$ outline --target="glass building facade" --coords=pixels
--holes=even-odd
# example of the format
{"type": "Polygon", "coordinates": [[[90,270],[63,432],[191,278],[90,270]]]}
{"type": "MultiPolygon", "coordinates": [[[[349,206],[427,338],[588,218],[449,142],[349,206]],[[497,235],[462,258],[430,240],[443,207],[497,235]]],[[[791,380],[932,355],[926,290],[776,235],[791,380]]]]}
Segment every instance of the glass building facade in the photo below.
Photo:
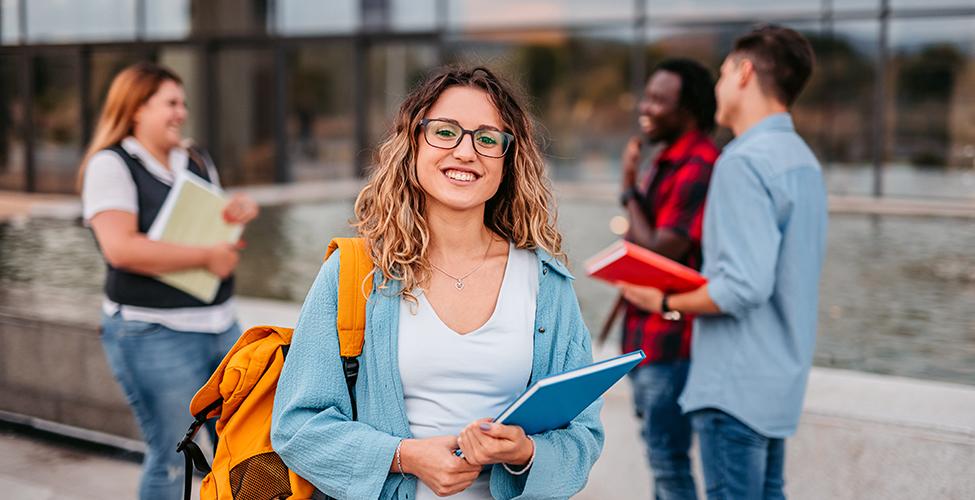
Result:
{"type": "Polygon", "coordinates": [[[541,124],[548,157],[557,180],[616,181],[622,144],[636,130],[633,107],[648,71],[664,57],[693,57],[716,71],[734,39],[758,22],[774,22],[795,28],[810,37],[819,59],[816,74],[794,109],[797,126],[824,163],[831,192],[840,195],[881,195],[975,200],[975,0],[784,0],[780,2],[704,0],[495,0],[489,3],[451,0],[0,0],[0,190],[71,193],[76,170],[113,75],[134,61],[154,60],[174,68],[184,79],[191,111],[186,133],[211,151],[227,185],[323,180],[360,175],[404,94],[429,70],[443,63],[485,64],[520,84],[541,124]]]}

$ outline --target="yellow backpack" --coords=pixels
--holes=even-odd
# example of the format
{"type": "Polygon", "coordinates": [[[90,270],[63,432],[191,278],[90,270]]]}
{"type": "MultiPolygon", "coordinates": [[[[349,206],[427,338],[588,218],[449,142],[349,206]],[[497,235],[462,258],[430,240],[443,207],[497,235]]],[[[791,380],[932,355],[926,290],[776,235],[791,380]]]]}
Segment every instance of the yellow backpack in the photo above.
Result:
{"type": "MultiPolygon", "coordinates": [[[[207,500],[268,500],[282,498],[297,500],[311,499],[315,487],[289,470],[271,446],[270,431],[274,396],[279,377],[292,337],[293,329],[273,326],[256,326],[244,332],[206,384],[197,393],[189,406],[195,420],[177,447],[178,452],[184,453],[186,465],[183,499],[189,500],[191,495],[193,466],[205,474],[199,498],[207,500]],[[193,438],[201,426],[210,418],[217,418],[216,431],[219,437],[211,469],[193,438]]],[[[364,337],[366,300],[372,288],[372,281],[366,278],[374,267],[362,238],[336,238],[330,242],[325,259],[340,247],[337,327],[339,335],[341,357],[352,403],[353,419],[357,419],[354,391],[364,337]]]]}

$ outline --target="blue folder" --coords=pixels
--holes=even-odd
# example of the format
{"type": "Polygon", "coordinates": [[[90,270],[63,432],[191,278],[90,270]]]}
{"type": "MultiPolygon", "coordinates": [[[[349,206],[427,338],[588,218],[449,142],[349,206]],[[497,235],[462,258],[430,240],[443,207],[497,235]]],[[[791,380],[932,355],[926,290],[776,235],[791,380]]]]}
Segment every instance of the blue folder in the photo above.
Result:
{"type": "Polygon", "coordinates": [[[638,350],[560,374],[543,378],[534,384],[519,397],[494,420],[498,423],[521,426],[528,435],[566,427],[571,421],[645,358],[643,350],[638,350]]]}

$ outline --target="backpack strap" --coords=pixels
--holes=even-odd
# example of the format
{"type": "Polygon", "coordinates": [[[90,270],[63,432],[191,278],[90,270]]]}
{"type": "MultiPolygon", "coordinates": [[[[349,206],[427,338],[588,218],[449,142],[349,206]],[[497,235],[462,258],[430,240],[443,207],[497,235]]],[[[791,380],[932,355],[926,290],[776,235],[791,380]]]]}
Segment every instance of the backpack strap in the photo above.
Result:
{"type": "Polygon", "coordinates": [[[352,418],[357,421],[357,408],[355,396],[355,388],[359,367],[358,357],[361,353],[364,340],[366,313],[366,304],[373,285],[370,276],[375,268],[363,238],[335,238],[330,241],[325,257],[326,261],[336,249],[340,249],[337,325],[342,363],[352,407],[352,418]]]}

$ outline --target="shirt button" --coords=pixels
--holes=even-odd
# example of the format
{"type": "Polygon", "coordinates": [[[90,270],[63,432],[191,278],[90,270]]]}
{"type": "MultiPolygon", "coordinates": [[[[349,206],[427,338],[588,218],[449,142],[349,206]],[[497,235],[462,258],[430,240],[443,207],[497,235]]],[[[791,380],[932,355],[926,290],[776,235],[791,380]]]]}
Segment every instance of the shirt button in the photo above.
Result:
{"type": "Polygon", "coordinates": [[[545,327],[539,327],[538,330],[539,333],[545,333],[546,330],[545,327]]]}
{"type": "Polygon", "coordinates": [[[547,275],[548,268],[546,266],[544,269],[543,267],[542,273],[543,275],[547,275]]]}

